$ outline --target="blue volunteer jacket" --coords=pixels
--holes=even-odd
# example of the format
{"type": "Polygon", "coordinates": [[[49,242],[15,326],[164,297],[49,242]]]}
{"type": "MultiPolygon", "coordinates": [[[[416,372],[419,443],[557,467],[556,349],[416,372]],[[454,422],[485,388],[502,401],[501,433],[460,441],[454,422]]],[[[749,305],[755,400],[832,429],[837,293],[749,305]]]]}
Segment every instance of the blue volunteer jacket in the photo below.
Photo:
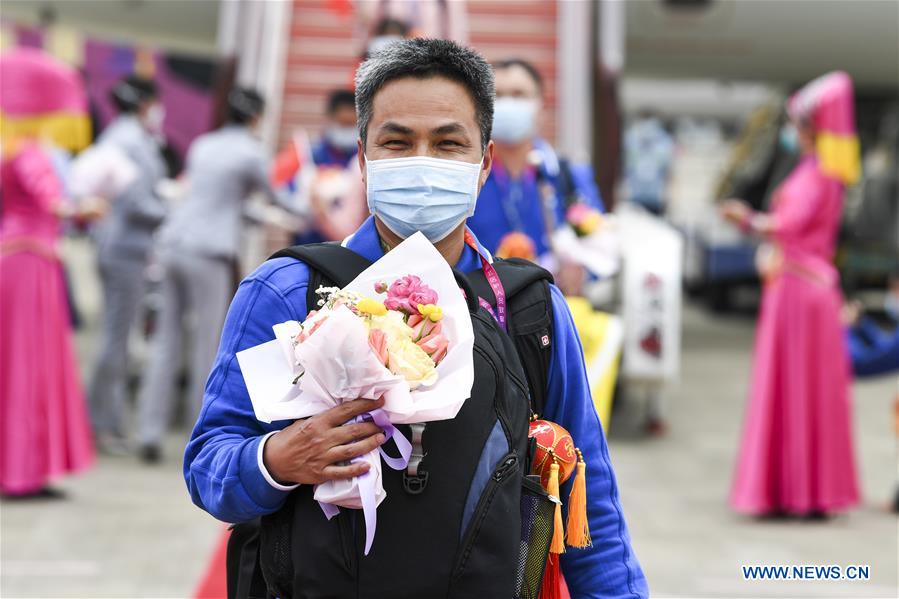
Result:
{"type": "MultiPolygon", "coordinates": [[[[268,424],[256,420],[235,353],[273,339],[272,324],[305,318],[308,270],[305,264],[286,257],[266,262],[242,282],[230,306],[216,360],[206,386],[204,404],[185,453],[184,476],[194,503],[222,521],[241,522],[278,510],[289,493],[271,486],[264,477],[257,462],[258,446],[264,434],[288,426],[287,420],[268,424]]],[[[648,597],[647,583],[633,550],[620,502],[606,441],[590,395],[581,346],[570,314],[561,292],[553,286],[554,346],[550,369],[545,417],[568,429],[583,452],[587,464],[588,510],[593,547],[584,550],[570,549],[562,557],[562,569],[574,599],[648,597]]],[[[384,256],[371,216],[349,240],[348,247],[372,261],[384,256]]],[[[456,267],[465,272],[481,268],[479,255],[467,246],[456,267]]],[[[563,498],[570,492],[570,481],[562,489],[563,498]]]]}
{"type": "Polygon", "coordinates": [[[883,330],[868,317],[864,317],[855,325],[847,329],[846,337],[854,373],[858,377],[876,376],[899,370],[899,321],[892,331],[883,330]]]}
{"type": "MultiPolygon", "coordinates": [[[[488,177],[479,195],[474,214],[468,220],[468,225],[488,251],[495,254],[502,240],[509,232],[518,231],[524,233],[534,241],[537,257],[544,255],[550,248],[542,199],[536,171],[529,169],[517,180],[511,180],[504,168],[497,162],[488,177]]],[[[561,197],[562,190],[559,175],[559,160],[551,146],[538,138],[533,144],[541,158],[540,173],[553,186],[556,196],[553,217],[557,227],[565,223],[565,203],[561,197]]],[[[603,204],[595,182],[592,166],[583,164],[568,163],[575,189],[583,202],[598,210],[603,211],[603,204]]]]}

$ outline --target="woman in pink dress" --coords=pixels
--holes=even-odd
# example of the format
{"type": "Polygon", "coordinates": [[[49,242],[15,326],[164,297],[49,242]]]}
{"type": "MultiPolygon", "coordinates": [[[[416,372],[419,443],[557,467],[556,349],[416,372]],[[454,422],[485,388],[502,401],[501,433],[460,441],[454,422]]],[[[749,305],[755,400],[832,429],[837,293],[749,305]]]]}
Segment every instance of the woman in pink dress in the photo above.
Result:
{"type": "Polygon", "coordinates": [[[57,249],[62,216],[89,217],[99,214],[93,209],[74,211],[63,200],[61,186],[47,151],[36,140],[40,138],[73,149],[88,141],[83,132],[86,102],[76,73],[34,50],[17,50],[0,58],[0,112],[3,128],[3,158],[0,167],[0,307],[0,492],[4,496],[47,494],[46,484],[63,474],[83,470],[92,464],[94,454],[89,421],[72,343],[72,334],[62,271],[57,249]],[[22,99],[31,90],[62,105],[48,106],[39,97],[37,105],[51,114],[43,124],[38,110],[27,110],[32,105],[22,99]]]}
{"type": "Polygon", "coordinates": [[[853,445],[849,365],[840,318],[842,300],[838,274],[832,262],[841,215],[845,185],[855,182],[859,175],[858,143],[854,128],[852,82],[846,73],[834,72],[812,82],[791,98],[787,110],[797,131],[802,155],[800,163],[773,195],[773,213],[756,213],[740,201],[728,200],[723,207],[723,215],[770,242],[760,252],[759,264],[764,286],[758,325],[750,394],[735,480],[730,493],[730,505],[739,512],[755,515],[777,515],[822,516],[854,506],[859,500],[853,445]]]}

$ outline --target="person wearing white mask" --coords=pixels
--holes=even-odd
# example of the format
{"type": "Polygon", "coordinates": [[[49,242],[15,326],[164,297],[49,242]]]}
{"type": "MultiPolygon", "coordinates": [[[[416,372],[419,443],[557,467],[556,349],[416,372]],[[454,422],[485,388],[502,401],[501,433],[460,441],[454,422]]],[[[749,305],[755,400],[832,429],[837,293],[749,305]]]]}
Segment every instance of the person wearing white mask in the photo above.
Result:
{"type": "Polygon", "coordinates": [[[489,251],[507,256],[505,242],[511,238],[510,233],[526,234],[532,244],[536,259],[545,264],[552,264],[550,237],[552,231],[565,223],[566,208],[574,202],[582,202],[602,211],[602,201],[590,166],[572,163],[558,156],[549,143],[539,136],[541,115],[543,108],[543,80],[538,70],[529,62],[514,57],[494,64],[496,99],[492,138],[495,144],[495,164],[482,190],[475,213],[467,223],[489,251]]]}
{"type": "Polygon", "coordinates": [[[312,152],[313,161],[318,166],[330,166],[345,167],[356,154],[358,134],[356,127],[355,98],[353,91],[341,89],[331,92],[327,101],[326,123],[319,143],[314,146],[312,152]]]}
{"type": "Polygon", "coordinates": [[[382,50],[392,43],[410,38],[411,29],[408,23],[401,19],[387,16],[380,18],[374,26],[363,57],[365,59],[382,50]]]}
{"type": "Polygon", "coordinates": [[[154,81],[137,76],[129,76],[118,83],[111,92],[112,101],[119,111],[119,116],[107,126],[96,142],[98,146],[110,145],[125,155],[136,167],[137,176],[111,203],[110,211],[97,228],[96,235],[99,268],[104,298],[102,335],[99,354],[89,387],[89,397],[94,428],[99,448],[114,453],[124,452],[128,336],[144,294],[144,274],[155,231],[166,216],[167,208],[164,201],[157,193],[157,185],[166,175],[165,163],[159,145],[165,113],[154,81]]]}
{"type": "MultiPolygon", "coordinates": [[[[386,443],[382,429],[371,421],[342,426],[356,416],[383,405],[380,400],[354,399],[311,418],[265,424],[257,419],[235,354],[274,338],[272,326],[285,320],[304,320],[312,306],[309,292],[322,273],[305,261],[284,256],[268,260],[241,283],[230,307],[200,416],[185,452],[184,474],[193,502],[216,517],[252,531],[254,519],[267,515],[257,553],[269,594],[276,596],[356,597],[361,587],[371,597],[422,597],[449,596],[511,597],[515,592],[515,574],[520,552],[520,481],[488,495],[488,480],[501,481],[510,463],[521,481],[523,462],[508,456],[506,425],[518,439],[526,436],[528,394],[522,385],[514,391],[520,417],[513,425],[498,421],[492,397],[506,375],[495,367],[482,369],[463,410],[455,419],[429,424],[417,441],[426,453],[419,467],[429,474],[429,484],[403,485],[407,473],[385,470],[381,479],[391,498],[378,507],[378,537],[369,554],[362,557],[363,520],[361,510],[344,510],[328,521],[313,498],[312,485],[365,475],[369,464],[354,459],[386,443]],[[454,555],[465,554],[465,567],[450,568],[454,555]]],[[[496,275],[493,259],[464,222],[478,204],[478,194],[495,163],[491,130],[494,94],[491,68],[478,53],[446,40],[414,39],[396,43],[369,58],[357,71],[356,104],[359,121],[358,161],[372,216],[339,247],[319,245],[320,250],[340,250],[345,261],[338,269],[348,275],[347,262],[376,261],[412,234],[420,231],[459,274],[459,282],[496,275]]],[[[566,552],[560,563],[572,597],[648,597],[647,584],[631,545],[603,432],[593,404],[577,333],[562,292],[542,278],[552,323],[545,326],[543,347],[551,354],[540,391],[547,401],[541,412],[579,438],[587,469],[587,520],[591,529],[592,547],[566,552]]],[[[472,316],[479,329],[502,333],[507,313],[512,328],[518,315],[513,298],[506,313],[504,285],[495,276],[490,286],[497,306],[492,315],[481,307],[472,316]]],[[[510,336],[504,339],[503,364],[525,375],[510,336]]],[[[254,556],[249,544],[230,554],[254,556]]],[[[243,584],[244,569],[238,568],[236,583],[243,584]]]]}
{"type": "Polygon", "coordinates": [[[200,136],[192,143],[188,152],[185,177],[187,184],[186,198],[172,212],[160,229],[155,251],[162,274],[159,293],[161,301],[147,366],[138,395],[138,437],[141,459],[150,465],[162,459],[162,442],[167,431],[174,402],[176,382],[184,359],[185,336],[190,336],[189,382],[186,405],[190,420],[198,414],[208,373],[214,357],[229,299],[234,289],[234,269],[240,247],[240,238],[246,201],[256,192],[289,212],[296,210],[289,199],[275,192],[270,185],[266,152],[256,134],[266,106],[263,97],[253,89],[235,88],[228,94],[226,123],[218,129],[200,136]]]}

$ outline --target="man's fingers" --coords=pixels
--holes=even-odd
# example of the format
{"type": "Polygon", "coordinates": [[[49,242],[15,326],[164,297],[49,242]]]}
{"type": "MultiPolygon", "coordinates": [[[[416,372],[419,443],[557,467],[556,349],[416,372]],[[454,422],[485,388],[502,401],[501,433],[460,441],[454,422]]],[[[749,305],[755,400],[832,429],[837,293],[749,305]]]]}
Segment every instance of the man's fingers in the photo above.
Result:
{"type": "Polygon", "coordinates": [[[334,447],[329,450],[326,455],[328,461],[332,463],[347,461],[366,454],[382,445],[385,439],[384,435],[379,433],[359,441],[334,447]]]}
{"type": "Polygon", "coordinates": [[[358,415],[380,408],[384,405],[383,399],[371,400],[373,399],[358,399],[352,401],[346,402],[328,410],[322,414],[325,420],[332,426],[339,426],[358,415]]]}
{"type": "Polygon", "coordinates": [[[368,422],[347,425],[334,428],[329,431],[329,440],[335,445],[341,445],[376,435],[383,431],[378,425],[368,422]]]}
{"type": "Polygon", "coordinates": [[[369,469],[370,465],[366,462],[359,462],[344,466],[337,466],[333,465],[327,467],[322,470],[322,474],[325,480],[337,480],[348,479],[365,474],[369,469]]]}

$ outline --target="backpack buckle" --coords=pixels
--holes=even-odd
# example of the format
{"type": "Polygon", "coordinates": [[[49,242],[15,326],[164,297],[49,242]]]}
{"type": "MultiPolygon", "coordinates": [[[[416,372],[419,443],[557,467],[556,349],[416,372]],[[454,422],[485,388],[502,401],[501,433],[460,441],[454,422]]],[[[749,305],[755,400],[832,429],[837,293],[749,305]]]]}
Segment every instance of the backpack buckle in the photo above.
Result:
{"type": "Polygon", "coordinates": [[[427,485],[429,473],[425,471],[421,471],[415,476],[411,476],[405,472],[403,474],[403,485],[405,492],[406,492],[412,495],[418,495],[423,492],[427,485]]]}

